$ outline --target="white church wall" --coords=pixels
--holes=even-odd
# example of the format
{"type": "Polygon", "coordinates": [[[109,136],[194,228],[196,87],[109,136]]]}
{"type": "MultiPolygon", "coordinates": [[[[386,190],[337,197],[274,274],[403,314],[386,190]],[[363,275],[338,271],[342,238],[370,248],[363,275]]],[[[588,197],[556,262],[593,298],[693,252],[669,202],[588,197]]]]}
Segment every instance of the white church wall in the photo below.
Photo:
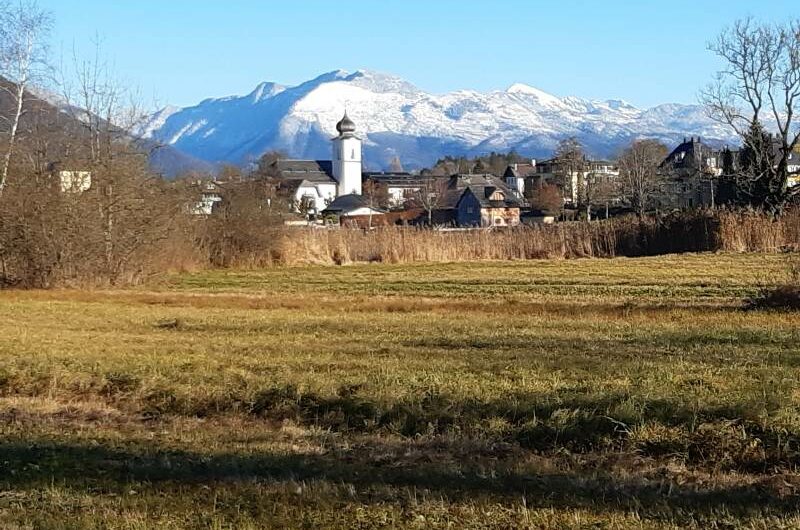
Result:
{"type": "Polygon", "coordinates": [[[362,192],[362,183],[361,140],[354,136],[343,136],[333,140],[333,177],[338,181],[338,195],[356,194],[360,195],[362,192]]]}

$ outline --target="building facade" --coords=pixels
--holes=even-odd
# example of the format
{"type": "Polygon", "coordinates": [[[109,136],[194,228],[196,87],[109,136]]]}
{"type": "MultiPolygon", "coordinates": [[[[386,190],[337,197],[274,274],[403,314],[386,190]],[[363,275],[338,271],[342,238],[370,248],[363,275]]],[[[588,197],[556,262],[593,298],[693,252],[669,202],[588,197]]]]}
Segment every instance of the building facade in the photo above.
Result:
{"type": "Polygon", "coordinates": [[[362,192],[362,141],[356,134],[356,125],[345,112],[343,118],[336,124],[337,136],[331,139],[332,147],[332,160],[296,160],[288,159],[273,161],[270,172],[276,176],[279,191],[290,198],[295,212],[313,216],[320,214],[339,197],[350,195],[360,196],[362,192]]]}

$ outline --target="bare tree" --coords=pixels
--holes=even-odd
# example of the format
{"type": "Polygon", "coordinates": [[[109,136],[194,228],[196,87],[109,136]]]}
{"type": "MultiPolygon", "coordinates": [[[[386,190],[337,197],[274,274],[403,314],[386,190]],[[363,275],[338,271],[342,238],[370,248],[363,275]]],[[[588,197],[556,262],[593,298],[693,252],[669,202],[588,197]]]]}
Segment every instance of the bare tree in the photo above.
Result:
{"type": "Polygon", "coordinates": [[[608,181],[605,175],[590,168],[588,162],[582,171],[577,172],[577,202],[580,207],[584,208],[587,220],[592,221],[592,207],[599,205],[606,204],[613,194],[614,184],[608,181]]]}
{"type": "Polygon", "coordinates": [[[582,146],[575,136],[560,141],[557,147],[554,159],[556,163],[556,174],[559,180],[559,184],[564,191],[564,195],[569,198],[570,202],[577,202],[579,198],[578,196],[580,181],[584,175],[586,168],[586,157],[582,146]]]}
{"type": "Polygon", "coordinates": [[[423,177],[420,188],[414,193],[414,202],[426,212],[427,218],[428,226],[432,226],[432,222],[433,212],[444,206],[448,190],[448,182],[447,178],[432,176],[423,177]]]}
{"type": "Polygon", "coordinates": [[[388,208],[389,202],[389,196],[387,186],[370,179],[365,181],[363,185],[362,196],[366,205],[370,210],[368,221],[368,227],[372,228],[372,211],[378,209],[383,209],[388,208]]]}
{"type": "Polygon", "coordinates": [[[45,77],[48,69],[48,55],[47,40],[52,24],[51,13],[40,8],[36,2],[31,0],[23,0],[11,7],[10,3],[0,3],[0,73],[10,84],[0,83],[0,89],[10,97],[13,107],[11,116],[2,118],[8,128],[8,136],[0,170],[0,195],[7,183],[9,169],[21,120],[26,108],[25,104],[30,88],[45,77]]]}
{"type": "Polygon", "coordinates": [[[722,59],[726,66],[716,75],[716,80],[703,91],[701,98],[713,118],[735,130],[742,140],[744,149],[748,149],[756,159],[749,165],[750,171],[739,171],[736,176],[753,198],[753,202],[776,215],[781,213],[788,202],[800,193],[800,187],[789,187],[788,159],[800,140],[800,129],[795,117],[800,91],[800,20],[781,25],[760,24],[745,18],[722,32],[708,48],[722,59]],[[751,133],[764,122],[777,131],[777,135],[765,141],[763,135],[751,133]]]}
{"type": "Polygon", "coordinates": [[[638,216],[642,218],[645,212],[652,204],[656,195],[660,190],[662,182],[658,169],[660,164],[668,154],[668,148],[658,140],[635,140],[622,154],[619,159],[620,180],[622,196],[636,211],[638,216]]]}
{"type": "Polygon", "coordinates": [[[560,188],[554,184],[542,183],[526,188],[526,197],[529,201],[532,208],[552,215],[559,215],[563,209],[564,202],[562,192],[560,188]]]}
{"type": "Polygon", "coordinates": [[[138,94],[115,79],[103,57],[99,40],[95,42],[93,58],[85,59],[73,50],[70,73],[62,66],[61,87],[65,103],[64,109],[82,129],[75,151],[79,154],[70,160],[77,170],[90,173],[91,187],[80,200],[90,205],[97,219],[96,232],[102,250],[104,272],[113,284],[133,257],[163,238],[169,232],[164,222],[181,213],[177,204],[164,204],[164,208],[156,211],[153,206],[161,202],[155,196],[168,193],[162,180],[149,169],[148,150],[129,133],[146,118],[147,114],[139,103],[138,94]]]}

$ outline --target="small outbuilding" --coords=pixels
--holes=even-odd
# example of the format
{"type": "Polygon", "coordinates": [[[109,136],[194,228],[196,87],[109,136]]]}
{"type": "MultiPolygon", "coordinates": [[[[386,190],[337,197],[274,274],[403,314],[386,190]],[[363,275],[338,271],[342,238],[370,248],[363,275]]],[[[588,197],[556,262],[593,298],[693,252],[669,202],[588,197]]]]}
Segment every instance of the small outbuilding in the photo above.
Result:
{"type": "Polygon", "coordinates": [[[325,208],[321,213],[325,216],[335,216],[339,218],[341,224],[345,224],[346,219],[355,219],[370,218],[373,216],[382,216],[386,213],[378,208],[370,205],[363,195],[349,194],[338,197],[325,208]]]}

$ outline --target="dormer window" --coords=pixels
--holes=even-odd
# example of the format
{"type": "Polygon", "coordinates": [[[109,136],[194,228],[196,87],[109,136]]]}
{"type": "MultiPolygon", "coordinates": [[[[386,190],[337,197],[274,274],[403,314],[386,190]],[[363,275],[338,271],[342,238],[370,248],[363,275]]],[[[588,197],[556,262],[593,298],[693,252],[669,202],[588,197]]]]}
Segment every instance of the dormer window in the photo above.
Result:
{"type": "Polygon", "coordinates": [[[490,199],[492,201],[501,201],[505,200],[505,196],[501,191],[496,191],[491,194],[490,199]]]}

